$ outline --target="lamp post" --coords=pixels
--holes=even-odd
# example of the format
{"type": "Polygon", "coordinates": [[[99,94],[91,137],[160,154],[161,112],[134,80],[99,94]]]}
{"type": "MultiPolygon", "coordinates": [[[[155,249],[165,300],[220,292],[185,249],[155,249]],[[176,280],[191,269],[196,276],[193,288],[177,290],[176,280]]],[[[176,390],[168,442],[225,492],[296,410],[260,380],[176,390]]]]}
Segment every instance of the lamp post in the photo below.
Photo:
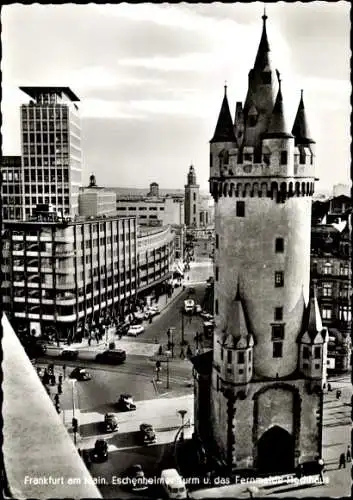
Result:
{"type": "Polygon", "coordinates": [[[77,442],[77,436],[78,426],[78,422],[75,416],[75,397],[74,393],[75,389],[75,384],[76,380],[74,378],[72,381],[72,408],[73,414],[72,421],[72,425],[74,437],[74,443],[76,446],[77,442]]]}
{"type": "Polygon", "coordinates": [[[178,410],[178,412],[177,412],[180,416],[182,421],[181,424],[181,429],[180,440],[183,441],[184,439],[184,420],[186,413],[187,415],[187,410],[178,410]]]}
{"type": "Polygon", "coordinates": [[[181,345],[184,346],[185,344],[184,324],[184,312],[183,308],[180,309],[181,319],[181,345]]]}
{"type": "Polygon", "coordinates": [[[167,350],[165,351],[167,366],[167,381],[166,388],[168,389],[170,388],[169,373],[169,357],[171,353],[171,351],[167,350]]]}

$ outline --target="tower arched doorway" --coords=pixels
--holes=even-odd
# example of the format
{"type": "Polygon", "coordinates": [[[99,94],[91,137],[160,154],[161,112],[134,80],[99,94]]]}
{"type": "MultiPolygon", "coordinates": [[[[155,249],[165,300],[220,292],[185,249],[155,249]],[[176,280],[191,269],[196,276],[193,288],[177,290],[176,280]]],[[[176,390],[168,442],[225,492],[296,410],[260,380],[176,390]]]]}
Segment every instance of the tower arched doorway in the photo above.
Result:
{"type": "Polygon", "coordinates": [[[257,456],[257,467],[259,471],[267,473],[284,473],[293,471],[294,467],[294,438],[285,430],[278,426],[274,426],[265,432],[260,439],[258,443],[257,456]]]}

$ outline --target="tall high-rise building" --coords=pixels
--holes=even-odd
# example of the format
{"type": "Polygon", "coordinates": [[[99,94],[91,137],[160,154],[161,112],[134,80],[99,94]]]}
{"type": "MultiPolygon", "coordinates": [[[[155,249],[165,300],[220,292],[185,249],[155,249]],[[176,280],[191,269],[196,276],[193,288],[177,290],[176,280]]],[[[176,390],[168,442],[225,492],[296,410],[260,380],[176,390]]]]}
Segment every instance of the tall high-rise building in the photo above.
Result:
{"type": "Polygon", "coordinates": [[[215,132],[210,144],[210,191],[215,201],[215,265],[214,300],[215,326],[212,352],[202,354],[195,361],[195,431],[207,445],[231,469],[253,468],[266,473],[292,471],[299,463],[319,459],[322,447],[322,420],[323,386],[326,380],[328,330],[323,327],[315,290],[309,291],[311,202],[315,183],[314,160],[314,141],[309,131],[302,94],[293,127],[289,129],[285,118],[280,75],[272,66],[264,14],[262,34],[254,66],[249,73],[249,86],[244,106],[237,102],[234,123],[230,113],[226,88],[215,132]]]}
{"type": "Polygon", "coordinates": [[[1,156],[0,172],[2,176],[2,192],[0,193],[2,197],[2,213],[4,220],[22,219],[22,187],[21,156],[1,156]]]}
{"type": "Polygon", "coordinates": [[[187,177],[187,183],[185,186],[185,206],[184,210],[185,218],[185,225],[188,227],[198,227],[200,222],[199,217],[199,185],[197,184],[196,177],[195,169],[193,165],[190,165],[187,177]]]}
{"type": "Polygon", "coordinates": [[[47,204],[53,205],[59,214],[66,217],[72,217],[78,214],[79,206],[78,200],[82,179],[81,131],[78,104],[79,99],[69,87],[20,87],[31,99],[29,103],[21,106],[22,179],[23,207],[23,213],[26,220],[30,217],[37,204],[47,204]]]}

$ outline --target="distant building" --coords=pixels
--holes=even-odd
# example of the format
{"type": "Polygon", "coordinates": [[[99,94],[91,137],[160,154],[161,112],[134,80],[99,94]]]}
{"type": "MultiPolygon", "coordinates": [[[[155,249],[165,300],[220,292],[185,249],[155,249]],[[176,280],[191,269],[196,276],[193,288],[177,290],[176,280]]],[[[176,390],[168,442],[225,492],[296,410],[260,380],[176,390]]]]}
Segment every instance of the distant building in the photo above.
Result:
{"type": "Polygon", "coordinates": [[[184,201],[182,196],[178,195],[167,195],[163,196],[159,194],[159,188],[157,183],[151,183],[149,194],[143,195],[117,195],[116,200],[117,215],[130,217],[133,216],[137,218],[137,221],[140,226],[153,226],[180,225],[184,225],[184,201]]]}
{"type": "Polygon", "coordinates": [[[21,106],[22,177],[23,195],[22,205],[24,217],[28,220],[37,204],[52,204],[61,216],[74,216],[78,214],[79,206],[78,198],[79,190],[82,185],[81,130],[78,103],[79,99],[69,87],[20,87],[31,99],[29,103],[21,106]]]}
{"type": "Polygon", "coordinates": [[[337,197],[341,195],[347,196],[348,197],[350,196],[351,188],[348,184],[345,184],[341,183],[333,186],[333,197],[337,197]]]}
{"type": "Polygon", "coordinates": [[[185,225],[188,227],[192,227],[197,228],[200,224],[200,202],[199,185],[197,184],[196,177],[195,169],[193,165],[190,165],[187,177],[187,183],[185,186],[185,225]]]}
{"type": "Polygon", "coordinates": [[[212,199],[210,195],[206,195],[200,194],[199,197],[199,228],[206,228],[212,226],[214,223],[214,204],[212,199]]]}
{"type": "Polygon", "coordinates": [[[16,220],[23,218],[22,187],[22,175],[21,156],[2,156],[1,159],[0,173],[2,174],[2,190],[1,194],[2,198],[2,211],[4,220],[16,220]]]}
{"type": "Polygon", "coordinates": [[[116,192],[97,186],[95,175],[90,175],[90,182],[88,187],[81,188],[81,192],[79,194],[79,215],[86,217],[94,217],[103,215],[110,216],[116,215],[116,192]]]}
{"type": "Polygon", "coordinates": [[[352,290],[351,271],[351,199],[341,194],[341,196],[329,199],[326,203],[314,202],[312,208],[311,249],[311,280],[316,289],[323,325],[329,329],[330,339],[328,347],[328,357],[334,360],[332,368],[336,371],[345,371],[349,369],[351,352],[349,347],[352,322],[351,303],[352,290]]]}

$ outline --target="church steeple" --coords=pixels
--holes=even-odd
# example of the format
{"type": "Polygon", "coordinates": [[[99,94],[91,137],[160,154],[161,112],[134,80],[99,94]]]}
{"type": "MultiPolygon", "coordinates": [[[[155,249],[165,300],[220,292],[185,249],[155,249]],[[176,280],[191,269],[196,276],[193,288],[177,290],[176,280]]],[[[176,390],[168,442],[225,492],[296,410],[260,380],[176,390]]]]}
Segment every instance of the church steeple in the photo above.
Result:
{"type": "Polygon", "coordinates": [[[270,48],[268,40],[266,26],[267,17],[266,12],[264,8],[264,15],[262,16],[263,24],[262,32],[260,41],[256,57],[254,66],[254,70],[258,70],[263,71],[269,64],[269,56],[270,48]]]}
{"type": "Polygon", "coordinates": [[[279,89],[277,95],[275,104],[272,113],[270,122],[269,127],[267,131],[264,135],[264,138],[292,138],[293,136],[290,132],[287,126],[284,113],[283,100],[282,92],[281,87],[281,80],[279,72],[277,70],[277,74],[279,85],[279,89]]]}
{"type": "Polygon", "coordinates": [[[301,90],[301,96],[298,108],[294,122],[292,130],[292,134],[294,135],[295,139],[295,145],[304,145],[316,143],[311,137],[310,131],[308,125],[303,99],[303,90],[301,90]]]}
{"type": "Polygon", "coordinates": [[[218,119],[217,123],[213,137],[210,142],[212,143],[219,142],[235,142],[234,128],[231,115],[228,101],[227,96],[227,86],[225,83],[224,90],[224,95],[218,119]]]}

